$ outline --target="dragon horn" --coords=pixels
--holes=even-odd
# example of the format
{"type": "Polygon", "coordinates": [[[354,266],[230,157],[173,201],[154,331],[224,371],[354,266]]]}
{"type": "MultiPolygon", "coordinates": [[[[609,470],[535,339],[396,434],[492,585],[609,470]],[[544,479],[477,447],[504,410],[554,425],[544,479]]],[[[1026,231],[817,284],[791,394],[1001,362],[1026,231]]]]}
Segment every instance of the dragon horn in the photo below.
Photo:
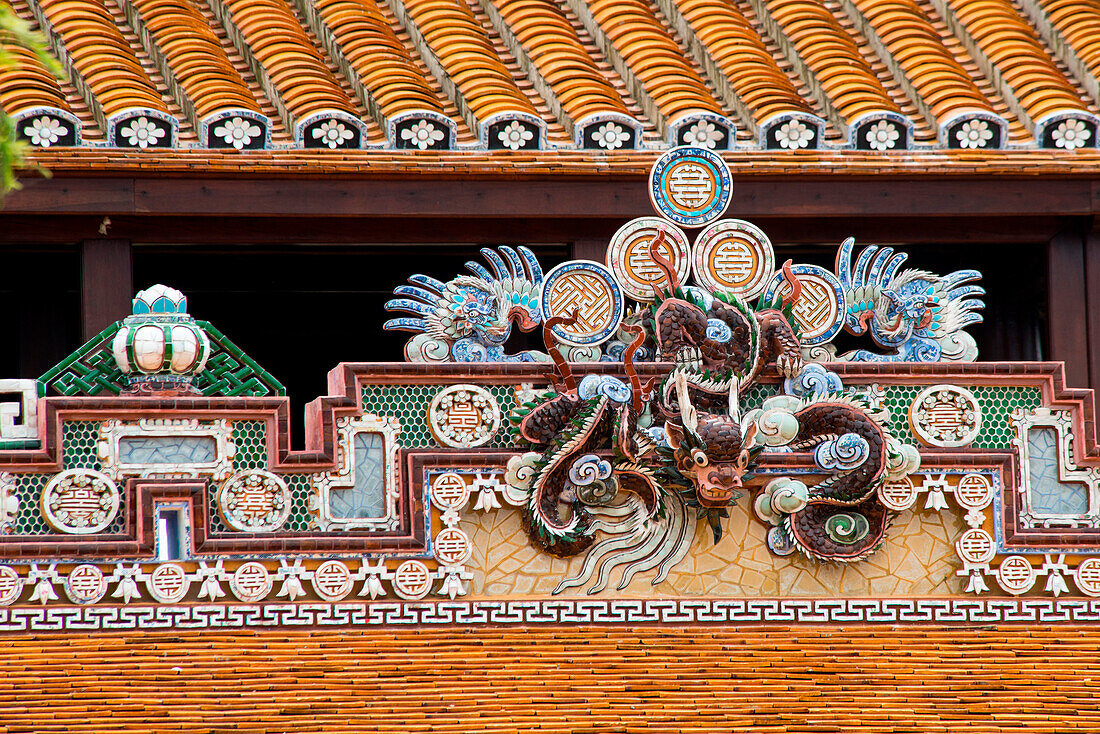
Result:
{"type": "Polygon", "coordinates": [[[739,400],[739,384],[735,377],[731,385],[729,396],[729,414],[732,419],[739,423],[741,419],[739,400]]]}
{"type": "Polygon", "coordinates": [[[688,396],[688,388],[687,377],[684,372],[678,372],[676,379],[677,395],[682,423],[687,431],[694,435],[698,436],[698,415],[688,396]]]}
{"type": "Polygon", "coordinates": [[[570,326],[576,323],[578,314],[577,309],[573,309],[569,317],[554,316],[544,321],[543,332],[544,347],[554,362],[554,372],[551,378],[556,387],[564,387],[568,393],[575,393],[577,387],[568,363],[562,356],[558,348],[552,332],[553,327],[559,325],[570,326]]]}
{"type": "Polygon", "coordinates": [[[635,413],[640,413],[642,409],[642,387],[633,362],[633,357],[635,353],[645,340],[645,331],[642,326],[633,324],[625,324],[622,328],[636,335],[625,351],[623,357],[624,369],[630,380],[632,391],[632,407],[635,413]]]}
{"type": "Polygon", "coordinates": [[[782,266],[783,277],[791,284],[791,293],[783,297],[782,302],[783,308],[795,303],[800,299],[802,287],[800,282],[795,275],[792,268],[792,260],[788,259],[782,266]]]}
{"type": "MultiPolygon", "coordinates": [[[[677,280],[674,264],[660,253],[659,249],[660,245],[664,243],[666,235],[664,231],[658,231],[656,237],[648,243],[648,252],[651,258],[663,273],[667,282],[669,292],[671,296],[677,280]]],[[[659,287],[659,283],[654,285],[659,287]]]]}

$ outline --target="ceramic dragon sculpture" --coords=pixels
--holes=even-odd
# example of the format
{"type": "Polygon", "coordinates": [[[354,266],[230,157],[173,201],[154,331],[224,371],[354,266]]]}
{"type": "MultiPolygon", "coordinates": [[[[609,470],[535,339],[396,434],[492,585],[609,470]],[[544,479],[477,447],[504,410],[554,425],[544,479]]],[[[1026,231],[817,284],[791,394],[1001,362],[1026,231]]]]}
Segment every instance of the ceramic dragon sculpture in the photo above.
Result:
{"type": "Polygon", "coordinates": [[[827,345],[814,357],[828,361],[877,361],[898,362],[973,361],[977,356],[976,342],[964,329],[983,320],[979,312],[985,305],[978,297],[985,294],[984,289],[973,282],[982,277],[977,270],[959,270],[942,277],[923,270],[909,269],[898,272],[908,256],[889,247],[868,246],[862,250],[853,265],[854,240],[848,237],[838,249],[835,271],[844,290],[846,303],[845,330],[854,335],[870,334],[875,343],[889,352],[877,353],[862,348],[837,357],[835,347],[827,345]]]}
{"type": "Polygon", "coordinates": [[[749,305],[733,295],[676,288],[671,264],[658,253],[659,236],[650,246],[650,255],[665,273],[665,288],[659,288],[643,327],[631,326],[635,337],[622,356],[628,383],[608,375],[587,374],[578,384],[555,349],[550,330],[561,316],[544,324],[544,337],[555,362],[552,391],[520,407],[510,417],[516,437],[535,449],[510,460],[506,476],[531,541],[546,552],[564,557],[586,554],[581,571],[560,584],[556,592],[591,582],[590,593],[604,589],[615,569],[622,568],[620,590],[640,571],[655,569],[655,585],[688,553],[699,520],[704,518],[719,541],[728,507],[742,497],[764,452],[813,452],[820,481],[811,486],[787,476],[775,477],[760,490],[753,504],[759,517],[769,525],[768,546],[781,555],[797,550],[822,560],[853,561],[870,555],[883,541],[891,516],[876,494],[884,482],[915,470],[920,460],[916,450],[895,441],[855,398],[826,393],[808,397],[774,396],[757,409],[742,413],[739,396],[769,363],[789,379],[802,371],[801,347],[789,313],[801,290],[787,263],[784,270],[793,287],[784,302],[749,305]],[[674,364],[668,373],[643,385],[633,366],[633,354],[650,339],[656,344],[661,360],[674,364]]]}
{"type": "Polygon", "coordinates": [[[539,302],[543,273],[535,255],[526,247],[501,246],[497,251],[484,247],[480,251],[493,271],[473,261],[465,263],[472,275],[461,275],[445,283],[420,273],[409,277],[409,284],[394,289],[395,298],[385,304],[386,310],[406,313],[412,316],[391,319],[384,324],[384,329],[410,331],[416,334],[405,346],[408,361],[433,362],[526,362],[545,361],[548,357],[540,352],[528,351],[506,356],[503,346],[511,334],[513,324],[523,331],[535,330],[541,320],[539,302]]]}

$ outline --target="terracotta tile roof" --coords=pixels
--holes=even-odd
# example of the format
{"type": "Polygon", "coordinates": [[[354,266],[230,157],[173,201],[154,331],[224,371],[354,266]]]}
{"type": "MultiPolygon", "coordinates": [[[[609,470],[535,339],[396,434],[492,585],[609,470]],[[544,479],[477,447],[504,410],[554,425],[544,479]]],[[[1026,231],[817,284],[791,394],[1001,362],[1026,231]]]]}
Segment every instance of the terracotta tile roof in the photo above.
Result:
{"type": "MultiPolygon", "coordinates": [[[[719,148],[861,148],[883,154],[965,146],[1049,148],[1072,152],[1100,145],[1100,7],[1089,0],[520,0],[4,0],[25,20],[37,22],[70,72],[72,83],[52,81],[28,58],[0,79],[0,103],[20,120],[38,115],[57,115],[82,128],[84,146],[139,147],[116,132],[123,121],[139,113],[158,121],[168,135],[152,147],[219,147],[205,126],[220,115],[247,113],[265,133],[248,147],[309,147],[320,144],[302,128],[306,124],[349,125],[360,134],[332,139],[329,148],[496,149],[505,124],[528,126],[512,140],[523,150],[609,147],[592,130],[608,121],[630,129],[615,147],[660,148],[684,142],[683,130],[725,130],[707,143],[719,148]],[[413,139],[404,125],[431,126],[430,138],[413,139]],[[870,125],[883,136],[868,146],[870,125]]],[[[69,139],[35,143],[71,146],[69,139]]]]}
{"type": "Polygon", "coordinates": [[[687,25],[679,28],[681,35],[693,34],[702,46],[700,51],[718,68],[708,71],[727,95],[739,102],[753,129],[774,115],[790,112],[808,112],[812,109],[799,95],[793,84],[776,62],[756,28],[734,4],[720,0],[683,0],[677,4],[664,2],[664,10],[672,19],[678,14],[687,25]]]}
{"type": "Polygon", "coordinates": [[[497,27],[506,42],[514,39],[513,53],[527,58],[531,67],[529,74],[542,80],[538,90],[556,114],[567,118],[564,122],[569,130],[573,122],[588,115],[609,112],[628,114],[628,110],[605,74],[601,71],[561,9],[560,5],[550,0],[492,0],[486,6],[491,18],[495,14],[499,20],[497,27]]]}
{"type": "MultiPolygon", "coordinates": [[[[18,46],[5,45],[3,50],[15,59],[15,65],[10,68],[0,68],[0,108],[11,114],[16,114],[24,110],[36,107],[53,107],[67,111],[71,110],[57,79],[42,65],[34,55],[18,46]]],[[[0,0],[0,7],[11,8],[11,4],[6,0],[0,0]]]]}
{"type": "Polygon", "coordinates": [[[128,731],[431,732],[439,734],[496,731],[576,732],[580,731],[777,732],[877,731],[963,734],[1015,730],[1043,733],[1098,730],[1094,682],[1100,674],[1100,632],[1093,626],[1043,626],[1018,624],[975,627],[904,626],[858,627],[567,627],[504,629],[492,627],[264,630],[190,630],[11,635],[0,638],[0,719],[6,732],[128,731]]]}
{"type": "Polygon", "coordinates": [[[404,43],[396,36],[375,0],[321,0],[315,3],[307,3],[306,13],[315,8],[324,31],[331,35],[333,43],[326,46],[350,67],[344,72],[355,77],[356,85],[364,90],[368,109],[376,107],[379,124],[386,118],[411,110],[424,109],[441,112],[443,108],[427,79],[421,74],[404,43]]]}
{"type": "Polygon", "coordinates": [[[129,108],[148,108],[164,112],[168,109],[109,12],[100,0],[40,0],[32,5],[39,23],[55,34],[63,46],[55,46],[79,87],[85,87],[93,101],[93,107],[104,119],[129,108]]]}
{"type": "Polygon", "coordinates": [[[284,0],[211,0],[211,7],[241,48],[248,47],[246,57],[254,60],[251,67],[291,128],[293,122],[321,110],[335,110],[350,114],[357,114],[354,106],[284,0]]]}
{"type": "Polygon", "coordinates": [[[191,108],[193,117],[192,124],[198,126],[198,120],[225,108],[242,108],[260,112],[260,108],[242,77],[236,70],[203,16],[186,0],[119,0],[132,26],[148,35],[147,48],[161,62],[158,66],[167,80],[180,87],[178,95],[185,109],[191,108]]]}

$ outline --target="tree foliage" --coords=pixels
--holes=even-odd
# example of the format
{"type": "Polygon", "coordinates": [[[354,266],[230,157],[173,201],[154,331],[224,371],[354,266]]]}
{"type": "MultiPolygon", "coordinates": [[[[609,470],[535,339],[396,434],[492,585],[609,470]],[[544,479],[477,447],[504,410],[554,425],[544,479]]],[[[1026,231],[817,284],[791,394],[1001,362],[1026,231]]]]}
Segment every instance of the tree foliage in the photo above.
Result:
{"type": "MultiPolygon", "coordinates": [[[[18,67],[20,56],[27,52],[40,61],[46,68],[59,77],[63,74],[61,66],[48,52],[46,42],[42,35],[32,30],[28,24],[16,15],[7,4],[0,4],[0,69],[18,67]]],[[[0,196],[11,190],[20,188],[15,176],[17,170],[28,167],[26,157],[27,143],[19,139],[15,123],[4,109],[0,108],[0,196]]],[[[42,175],[49,175],[45,169],[35,167],[42,175]]]]}

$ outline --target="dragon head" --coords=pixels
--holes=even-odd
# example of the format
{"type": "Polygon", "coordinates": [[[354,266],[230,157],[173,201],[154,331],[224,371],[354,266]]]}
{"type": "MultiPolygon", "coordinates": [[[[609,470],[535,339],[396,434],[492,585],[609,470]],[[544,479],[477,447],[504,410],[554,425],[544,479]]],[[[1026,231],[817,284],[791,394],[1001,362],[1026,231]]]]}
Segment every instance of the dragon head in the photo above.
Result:
{"type": "Polygon", "coordinates": [[[677,398],[679,414],[665,422],[665,438],[671,447],[676,470],[690,482],[699,505],[705,508],[718,508],[725,507],[741,496],[744,479],[756,454],[753,448],[756,426],[752,424],[743,439],[737,415],[721,416],[708,414],[701,420],[688,395],[688,380],[685,373],[681,372],[676,375],[677,398]]]}

